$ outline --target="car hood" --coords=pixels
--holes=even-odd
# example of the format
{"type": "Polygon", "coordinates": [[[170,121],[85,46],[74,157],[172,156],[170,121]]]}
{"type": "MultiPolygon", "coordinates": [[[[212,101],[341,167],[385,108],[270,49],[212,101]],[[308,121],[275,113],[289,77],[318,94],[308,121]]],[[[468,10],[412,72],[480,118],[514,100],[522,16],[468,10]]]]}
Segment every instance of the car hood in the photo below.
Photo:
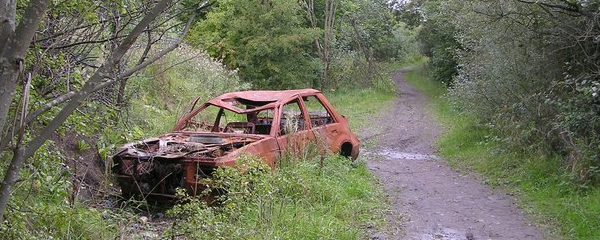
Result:
{"type": "Polygon", "coordinates": [[[258,135],[241,134],[184,132],[176,132],[127,144],[121,147],[118,152],[114,157],[123,159],[128,158],[133,158],[142,160],[159,159],[196,158],[217,158],[228,154],[234,151],[266,137],[258,135]]]}

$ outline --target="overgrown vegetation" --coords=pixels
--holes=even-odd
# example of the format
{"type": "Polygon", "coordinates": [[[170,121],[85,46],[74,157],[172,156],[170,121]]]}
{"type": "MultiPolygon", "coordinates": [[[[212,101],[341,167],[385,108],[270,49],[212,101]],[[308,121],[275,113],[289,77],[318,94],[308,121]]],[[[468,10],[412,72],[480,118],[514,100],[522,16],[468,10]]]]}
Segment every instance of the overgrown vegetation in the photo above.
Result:
{"type": "Polygon", "coordinates": [[[418,47],[414,40],[415,31],[409,30],[392,14],[394,10],[384,1],[351,0],[339,1],[323,0],[319,1],[309,0],[293,2],[282,0],[270,1],[218,1],[203,21],[199,21],[192,29],[188,40],[196,46],[203,46],[213,58],[221,59],[228,67],[239,69],[240,78],[262,89],[282,89],[311,87],[325,90],[342,88],[351,89],[358,85],[363,87],[376,84],[380,70],[378,65],[382,62],[403,60],[418,55],[418,47]],[[325,20],[334,22],[325,26],[325,20]]]}
{"type": "Polygon", "coordinates": [[[174,49],[181,43],[196,15],[205,5],[183,10],[170,0],[150,3],[136,2],[129,5],[110,1],[99,1],[94,3],[87,1],[57,2],[46,0],[10,1],[0,4],[0,81],[0,156],[5,162],[10,161],[4,173],[0,192],[0,222],[5,223],[3,219],[17,183],[27,160],[33,157],[36,153],[62,126],[75,118],[83,127],[91,115],[93,120],[102,119],[93,111],[104,108],[101,104],[83,104],[89,98],[90,102],[102,102],[107,99],[116,101],[107,101],[108,108],[116,107],[122,110],[124,89],[128,79],[134,74],[174,49]],[[184,26],[180,36],[161,49],[156,47],[167,31],[177,26],[184,26]],[[143,32],[147,40],[142,54],[135,55],[133,48],[143,32]],[[183,12],[189,13],[186,24],[178,24],[167,20],[183,12]],[[86,106],[86,111],[69,119],[82,104],[86,106]],[[102,91],[116,82],[120,83],[118,90],[114,88],[108,93],[102,91]]]}
{"type": "Polygon", "coordinates": [[[331,156],[326,158],[302,159],[290,157],[281,160],[280,167],[271,173],[269,169],[260,159],[245,157],[238,159],[239,167],[247,170],[243,175],[237,168],[225,168],[218,170],[212,182],[214,191],[227,191],[226,195],[219,196],[217,206],[209,206],[203,201],[192,197],[188,203],[176,206],[167,213],[177,219],[172,228],[166,232],[167,237],[176,236],[185,236],[192,239],[292,239],[296,238],[359,239],[366,238],[361,228],[368,224],[381,219],[381,192],[372,186],[374,178],[363,163],[352,162],[345,158],[337,156],[331,156]]]}
{"type": "Polygon", "coordinates": [[[482,124],[496,134],[494,138],[516,151],[545,155],[549,159],[559,158],[564,171],[571,174],[573,183],[583,187],[598,186],[600,177],[599,139],[598,128],[599,111],[598,106],[598,34],[600,30],[597,20],[600,13],[598,1],[545,0],[541,1],[511,0],[507,1],[475,1],[431,0],[427,1],[414,1],[406,6],[405,13],[407,19],[421,18],[421,21],[412,21],[414,25],[423,25],[419,37],[423,43],[424,51],[431,59],[429,65],[432,77],[451,86],[450,96],[454,106],[468,112],[482,124]]]}
{"type": "Polygon", "coordinates": [[[445,85],[433,80],[425,68],[419,68],[406,74],[407,81],[428,95],[431,100],[431,106],[439,119],[446,127],[447,131],[438,143],[442,155],[455,167],[464,171],[474,171],[483,174],[485,182],[493,187],[501,187],[519,198],[523,208],[534,217],[536,223],[553,234],[553,237],[568,239],[596,239],[600,237],[600,231],[597,227],[600,221],[597,217],[600,213],[600,190],[585,184],[581,185],[572,181],[573,177],[572,173],[566,170],[562,158],[536,154],[525,151],[514,151],[503,141],[497,137],[498,133],[481,123],[474,117],[457,110],[447,99],[445,85]]]}
{"type": "Polygon", "coordinates": [[[247,90],[251,88],[250,84],[241,82],[236,71],[228,69],[219,62],[212,60],[204,51],[185,45],[167,55],[156,64],[146,69],[130,80],[130,87],[127,93],[129,105],[128,121],[132,125],[144,130],[144,137],[154,136],[171,131],[178,117],[181,117],[191,101],[198,97],[205,101],[225,92],[247,90]]]}

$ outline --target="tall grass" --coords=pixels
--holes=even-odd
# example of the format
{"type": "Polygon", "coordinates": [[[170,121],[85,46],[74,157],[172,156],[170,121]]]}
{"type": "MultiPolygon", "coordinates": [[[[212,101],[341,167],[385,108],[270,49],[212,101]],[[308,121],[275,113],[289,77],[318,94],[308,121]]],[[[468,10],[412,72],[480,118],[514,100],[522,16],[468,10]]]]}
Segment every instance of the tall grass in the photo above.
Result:
{"type": "Polygon", "coordinates": [[[438,143],[442,155],[454,167],[464,171],[474,171],[483,175],[486,183],[493,187],[500,187],[518,198],[521,205],[524,209],[543,230],[547,231],[550,238],[576,239],[600,239],[600,188],[584,188],[574,183],[562,164],[562,160],[530,152],[517,152],[506,148],[500,138],[486,127],[479,124],[477,120],[456,110],[452,107],[444,96],[446,91],[443,85],[428,79],[425,68],[419,68],[406,74],[407,81],[412,85],[428,95],[431,100],[430,105],[437,117],[445,126],[447,130],[438,143]]]}
{"type": "Polygon", "coordinates": [[[220,206],[207,206],[204,202],[193,199],[172,209],[168,214],[179,219],[173,227],[166,232],[167,237],[183,235],[195,239],[364,239],[362,228],[368,224],[372,224],[382,218],[381,191],[373,186],[373,176],[363,163],[353,163],[344,157],[330,156],[321,162],[320,158],[306,159],[283,159],[289,163],[281,165],[276,171],[266,171],[267,167],[260,159],[245,157],[238,159],[238,164],[246,170],[242,174],[237,168],[220,168],[214,176],[212,188],[217,189],[226,189],[227,194],[220,197],[220,206]]]}

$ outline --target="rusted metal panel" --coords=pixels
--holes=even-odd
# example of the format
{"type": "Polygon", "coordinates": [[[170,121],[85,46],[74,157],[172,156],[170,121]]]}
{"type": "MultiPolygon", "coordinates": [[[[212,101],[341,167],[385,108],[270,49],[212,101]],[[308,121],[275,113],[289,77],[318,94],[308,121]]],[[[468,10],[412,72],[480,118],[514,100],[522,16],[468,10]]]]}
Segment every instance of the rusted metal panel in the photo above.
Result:
{"type": "Polygon", "coordinates": [[[260,156],[271,167],[275,167],[279,158],[288,151],[300,152],[312,142],[323,140],[331,151],[339,152],[342,144],[352,144],[352,154],[348,157],[357,158],[359,143],[355,135],[350,131],[347,120],[336,112],[320,91],[312,89],[301,89],[299,90],[273,91],[250,91],[226,93],[195,108],[200,98],[195,99],[190,105],[190,112],[179,119],[172,133],[124,145],[113,158],[115,164],[113,168],[125,197],[138,196],[161,199],[174,197],[177,188],[185,188],[191,196],[198,194],[206,188],[206,179],[211,177],[216,168],[235,165],[236,158],[243,154],[260,156]],[[320,119],[314,114],[309,114],[303,99],[309,96],[317,97],[327,112],[328,119],[320,119]],[[295,116],[301,122],[302,130],[292,133],[287,133],[282,130],[286,114],[295,116]],[[219,108],[213,120],[198,122],[194,119],[209,107],[219,108]],[[299,111],[284,114],[282,106],[290,102],[298,103],[299,111]],[[228,119],[225,112],[235,115],[228,119]]]}
{"type": "Polygon", "coordinates": [[[256,102],[287,102],[290,100],[299,96],[314,95],[321,92],[314,89],[299,89],[297,90],[273,91],[247,91],[227,93],[215,98],[219,100],[233,99],[238,98],[256,102]]]}

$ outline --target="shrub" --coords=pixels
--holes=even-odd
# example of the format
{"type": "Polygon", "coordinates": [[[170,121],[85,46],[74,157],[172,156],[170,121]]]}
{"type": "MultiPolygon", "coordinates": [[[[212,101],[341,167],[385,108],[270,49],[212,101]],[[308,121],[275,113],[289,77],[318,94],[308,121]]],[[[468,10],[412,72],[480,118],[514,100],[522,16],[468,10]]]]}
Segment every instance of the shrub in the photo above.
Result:
{"type": "MultiPolygon", "coordinates": [[[[597,70],[599,57],[596,38],[590,36],[600,34],[600,27],[595,20],[600,15],[599,4],[585,1],[466,1],[439,1],[437,5],[443,9],[442,16],[446,17],[443,27],[456,29],[451,36],[460,45],[452,56],[456,58],[459,68],[451,94],[456,104],[476,116],[486,125],[497,131],[502,139],[518,150],[561,156],[565,159],[564,166],[574,174],[577,181],[593,183],[600,177],[596,170],[600,165],[600,158],[596,153],[600,150],[598,88],[600,80],[597,70]]],[[[432,66],[450,59],[444,56],[439,59],[432,53],[432,66]]]]}

